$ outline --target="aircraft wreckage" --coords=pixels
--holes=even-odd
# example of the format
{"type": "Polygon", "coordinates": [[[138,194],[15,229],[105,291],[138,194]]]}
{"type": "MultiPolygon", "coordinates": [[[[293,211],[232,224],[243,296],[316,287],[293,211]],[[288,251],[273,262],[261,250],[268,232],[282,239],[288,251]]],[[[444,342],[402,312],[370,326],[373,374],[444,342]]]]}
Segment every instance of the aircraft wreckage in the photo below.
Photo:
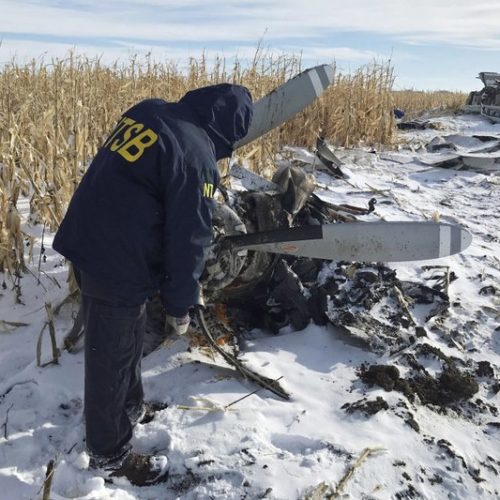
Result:
{"type": "MultiPolygon", "coordinates": [[[[396,125],[399,130],[406,131],[436,129],[436,134],[425,146],[426,152],[419,151],[416,155],[408,155],[403,159],[398,153],[386,152],[385,157],[397,163],[407,163],[411,161],[432,168],[443,168],[457,170],[470,170],[487,175],[500,173],[500,135],[494,132],[488,133],[480,131],[472,134],[456,133],[445,135],[440,134],[440,122],[435,120],[419,118],[412,120],[398,120],[396,125]]],[[[461,113],[472,114],[477,114],[485,117],[493,123],[500,123],[500,73],[488,72],[481,72],[478,78],[483,82],[484,86],[483,90],[471,92],[467,98],[466,103],[461,109],[461,113]]]]}
{"type": "MultiPolygon", "coordinates": [[[[376,200],[372,198],[366,207],[330,203],[315,195],[315,178],[298,165],[284,165],[269,181],[236,164],[231,170],[229,180],[239,182],[239,189],[221,187],[213,218],[214,234],[213,244],[208,250],[205,269],[201,281],[206,306],[195,309],[190,336],[195,345],[209,345],[245,377],[287,400],[289,396],[279,383],[251,371],[237,359],[240,343],[251,329],[258,328],[275,334],[286,324],[299,331],[311,323],[340,327],[353,339],[376,352],[396,352],[412,344],[418,336],[425,334],[425,327],[415,321],[415,307],[427,310],[426,321],[444,314],[449,306],[448,285],[453,278],[447,267],[437,266],[431,283],[419,283],[399,280],[395,271],[381,263],[437,258],[461,252],[471,243],[471,235],[458,225],[424,221],[408,222],[361,221],[362,217],[374,212],[376,200]]],[[[254,119],[248,135],[236,146],[242,146],[288,119],[318,97],[333,79],[333,70],[324,64],[302,73],[255,103],[254,119]]],[[[146,304],[148,315],[144,354],[148,354],[162,343],[169,334],[164,331],[165,313],[158,295],[146,304]]],[[[320,167],[336,178],[343,177],[342,163],[323,139],[319,137],[316,149],[320,167]]],[[[83,342],[83,324],[81,310],[71,332],[65,337],[65,347],[73,353],[83,342]]]]}
{"type": "MultiPolygon", "coordinates": [[[[376,200],[372,198],[366,207],[329,203],[316,195],[314,177],[306,173],[302,167],[290,165],[280,168],[271,182],[240,166],[232,166],[230,177],[241,185],[239,190],[221,188],[221,201],[217,203],[214,215],[214,242],[208,252],[205,269],[201,280],[206,307],[197,310],[189,335],[194,345],[210,345],[230,364],[237,368],[244,378],[252,380],[286,400],[289,396],[279,383],[251,371],[237,359],[240,343],[248,332],[256,328],[275,334],[288,324],[295,330],[303,330],[311,321],[318,325],[330,324],[341,329],[354,343],[378,353],[397,352],[411,345],[420,336],[425,335],[425,327],[415,321],[416,308],[426,308],[426,322],[444,315],[449,308],[448,285],[455,278],[446,266],[435,266],[432,279],[427,283],[400,280],[394,270],[379,262],[364,263],[342,258],[328,260],[288,253],[286,247],[281,252],[252,250],[237,244],[239,238],[258,237],[258,243],[250,240],[249,247],[267,244],[270,235],[278,235],[282,240],[290,229],[360,226],[362,234],[370,225],[391,224],[377,221],[363,222],[362,218],[375,210],[376,200]]],[[[144,352],[145,356],[161,344],[170,335],[163,330],[165,313],[159,295],[147,304],[148,316],[144,352]]],[[[68,350],[75,351],[83,329],[80,315],[65,342],[68,350]]],[[[452,244],[457,252],[471,242],[467,232],[460,232],[447,242],[446,255],[450,253],[452,244]]],[[[319,152],[326,146],[320,140],[318,152],[324,170],[339,176],[342,170],[319,152]]],[[[445,233],[456,226],[436,225],[445,233]]],[[[317,247],[321,240],[303,240],[317,247]]],[[[347,251],[354,253],[358,250],[354,247],[347,251]]]]}
{"type": "Polygon", "coordinates": [[[462,109],[465,112],[476,114],[480,114],[497,123],[500,123],[500,73],[492,72],[480,72],[478,78],[482,81],[484,86],[482,90],[470,92],[465,105],[462,109]]]}

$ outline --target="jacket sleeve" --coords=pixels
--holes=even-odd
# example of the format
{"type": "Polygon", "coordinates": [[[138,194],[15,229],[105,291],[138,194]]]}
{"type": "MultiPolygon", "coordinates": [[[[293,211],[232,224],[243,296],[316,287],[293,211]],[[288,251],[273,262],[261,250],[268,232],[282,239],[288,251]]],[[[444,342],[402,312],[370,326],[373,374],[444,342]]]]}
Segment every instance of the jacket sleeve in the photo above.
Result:
{"type": "Polygon", "coordinates": [[[169,174],[165,196],[165,208],[164,244],[165,258],[164,267],[165,273],[163,282],[160,290],[163,303],[168,314],[179,317],[187,313],[189,308],[200,302],[200,291],[198,281],[204,269],[205,251],[212,241],[212,215],[214,202],[211,196],[218,180],[217,167],[215,162],[207,168],[200,165],[190,165],[179,159],[174,165],[169,174]],[[207,190],[207,185],[212,187],[207,190]]]}

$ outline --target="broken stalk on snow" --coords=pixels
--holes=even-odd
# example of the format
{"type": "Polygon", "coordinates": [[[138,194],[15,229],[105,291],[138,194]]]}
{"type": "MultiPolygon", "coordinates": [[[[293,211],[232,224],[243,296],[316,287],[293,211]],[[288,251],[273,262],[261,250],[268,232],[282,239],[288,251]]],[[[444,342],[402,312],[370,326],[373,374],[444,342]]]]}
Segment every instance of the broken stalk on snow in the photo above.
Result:
{"type": "MultiPolygon", "coordinates": [[[[44,292],[48,292],[47,288],[41,283],[40,278],[40,272],[38,276],[35,275],[35,274],[31,269],[27,268],[26,271],[30,274],[36,279],[37,279],[37,286],[41,286],[43,288],[44,292]]],[[[61,285],[57,284],[59,287],[60,289],[60,286],[61,285]]],[[[55,279],[53,278],[48,278],[51,279],[55,279]]]]}
{"type": "Polygon", "coordinates": [[[200,397],[199,396],[189,398],[206,404],[203,406],[199,406],[177,405],[176,407],[177,409],[184,410],[201,411],[216,412],[237,411],[237,409],[229,409],[225,406],[223,406],[213,401],[208,398],[200,397]]]}
{"type": "MultiPolygon", "coordinates": [[[[207,398],[197,397],[192,397],[192,399],[204,402],[209,404],[206,406],[199,406],[177,405],[177,409],[186,410],[197,410],[215,412],[237,411],[237,408],[230,408],[230,407],[243,400],[259,392],[265,388],[261,387],[255,390],[236,400],[224,406],[215,403],[207,398]]],[[[277,382],[283,378],[283,375],[277,379],[273,382],[277,382]]]]}
{"type": "Polygon", "coordinates": [[[58,364],[58,360],[60,352],[57,347],[56,336],[56,332],[54,324],[54,316],[52,306],[48,301],[45,305],[46,310],[48,319],[44,325],[40,333],[37,343],[36,354],[37,362],[37,366],[41,367],[45,367],[51,364],[58,364]],[[42,365],[41,362],[41,353],[43,334],[48,324],[52,351],[52,360],[42,365]]]}
{"type": "Polygon", "coordinates": [[[60,311],[64,305],[72,301],[78,300],[79,302],[80,298],[80,291],[77,289],[70,293],[56,306],[54,310],[54,314],[58,315],[60,311]]]}
{"type": "Polygon", "coordinates": [[[367,183],[365,183],[369,190],[374,193],[384,197],[391,197],[391,194],[389,189],[379,189],[372,186],[367,183]]]}
{"type": "Polygon", "coordinates": [[[0,329],[4,332],[8,332],[23,326],[29,326],[29,323],[17,322],[2,320],[0,320],[0,329]]]}
{"type": "Polygon", "coordinates": [[[434,270],[442,271],[442,275],[436,276],[434,273],[431,277],[431,279],[435,280],[438,286],[442,287],[442,291],[448,295],[449,286],[450,282],[450,266],[432,265],[427,265],[422,267],[423,270],[434,270]]]}
{"type": "Polygon", "coordinates": [[[14,406],[13,402],[7,410],[6,409],[6,414],[4,424],[3,422],[2,426],[4,429],[4,437],[7,441],[8,439],[8,429],[7,431],[9,413],[13,406],[14,406]]]}
{"type": "Polygon", "coordinates": [[[40,283],[41,267],[42,260],[42,257],[45,251],[44,242],[45,232],[46,226],[46,222],[44,222],[43,225],[41,238],[40,253],[39,252],[38,266],[37,271],[38,269],[38,280],[37,285],[41,284],[40,283]]]}
{"type": "Polygon", "coordinates": [[[325,482],[320,483],[314,490],[305,496],[303,500],[330,500],[339,497],[350,479],[351,479],[354,473],[363,463],[369,457],[374,454],[383,451],[387,451],[381,447],[375,447],[373,448],[365,448],[356,461],[346,472],[338,483],[335,489],[334,489],[325,482]]]}
{"type": "Polygon", "coordinates": [[[6,396],[16,387],[18,386],[27,384],[32,383],[36,385],[38,385],[38,384],[35,380],[32,379],[28,380],[14,383],[7,388],[1,395],[0,393],[0,404],[6,396]]]}
{"type": "Polygon", "coordinates": [[[43,486],[42,500],[50,500],[50,495],[52,483],[53,476],[55,471],[55,460],[51,459],[48,463],[44,481],[43,486]]]}
{"type": "Polygon", "coordinates": [[[370,456],[383,451],[387,451],[381,447],[375,447],[371,448],[369,447],[364,449],[356,461],[346,472],[337,485],[333,493],[332,498],[336,498],[341,494],[345,487],[347,483],[352,477],[354,473],[370,456]]]}
{"type": "Polygon", "coordinates": [[[77,346],[80,340],[84,334],[84,327],[83,310],[81,306],[78,310],[77,316],[74,321],[73,326],[70,332],[65,336],[64,341],[64,347],[68,352],[73,353],[77,352],[77,346]]]}
{"type": "Polygon", "coordinates": [[[416,323],[409,308],[409,303],[402,291],[398,286],[394,285],[392,286],[393,290],[397,300],[401,308],[407,316],[411,324],[415,327],[416,323]]]}
{"type": "Polygon", "coordinates": [[[446,265],[446,269],[444,277],[444,293],[446,293],[448,295],[450,280],[450,267],[446,265]]]}
{"type": "MultiPolygon", "coordinates": [[[[230,403],[224,407],[224,410],[226,410],[231,406],[259,392],[265,388],[263,387],[259,388],[254,391],[250,393],[249,393],[242,397],[230,403]]],[[[280,377],[274,380],[274,382],[277,382],[283,378],[283,376],[280,376],[280,377]]]]}
{"type": "Polygon", "coordinates": [[[181,405],[177,405],[176,408],[180,410],[191,411],[197,411],[218,412],[223,412],[224,408],[223,407],[215,406],[197,406],[181,405]]]}
{"type": "Polygon", "coordinates": [[[202,307],[198,306],[196,309],[196,315],[198,322],[201,331],[207,339],[210,345],[223,357],[226,362],[237,369],[242,374],[245,379],[250,379],[262,387],[267,389],[283,399],[288,400],[290,399],[290,395],[283,389],[277,381],[258,374],[247,368],[233,356],[219,346],[212,336],[209,330],[204,316],[202,307]]]}

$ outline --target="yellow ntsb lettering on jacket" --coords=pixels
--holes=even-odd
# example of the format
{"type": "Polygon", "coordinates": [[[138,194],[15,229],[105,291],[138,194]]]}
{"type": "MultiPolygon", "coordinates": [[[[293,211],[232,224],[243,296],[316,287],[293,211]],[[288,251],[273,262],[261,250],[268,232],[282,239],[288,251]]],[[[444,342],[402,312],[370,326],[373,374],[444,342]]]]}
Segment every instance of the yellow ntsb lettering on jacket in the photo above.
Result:
{"type": "Polygon", "coordinates": [[[205,183],[204,182],[202,191],[203,193],[203,197],[209,198],[213,198],[214,194],[214,185],[211,183],[205,183]]]}
{"type": "Polygon", "coordinates": [[[134,162],[140,158],[146,149],[154,144],[158,140],[158,135],[151,129],[145,129],[145,125],[134,120],[128,117],[124,116],[118,123],[115,129],[104,145],[108,149],[119,154],[129,162],[134,162]]]}

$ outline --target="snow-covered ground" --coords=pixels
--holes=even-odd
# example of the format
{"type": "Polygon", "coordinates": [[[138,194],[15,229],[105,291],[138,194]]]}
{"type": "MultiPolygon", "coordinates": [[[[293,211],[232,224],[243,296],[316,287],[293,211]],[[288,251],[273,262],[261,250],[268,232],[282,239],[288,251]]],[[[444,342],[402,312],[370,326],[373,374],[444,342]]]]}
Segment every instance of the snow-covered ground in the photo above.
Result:
{"type": "MultiPolygon", "coordinates": [[[[169,403],[150,424],[136,426],[133,444],[141,452],[159,451],[167,454],[171,463],[169,482],[149,488],[135,488],[123,479],[110,484],[87,469],[82,420],[83,354],[62,353],[58,364],[39,369],[35,361],[37,339],[47,319],[45,302],[55,307],[67,297],[66,268],[62,259],[50,249],[51,235],[44,235],[45,258],[38,267],[41,244],[39,228],[24,224],[25,232],[38,236],[29,267],[32,272],[22,277],[17,291],[9,278],[0,292],[0,499],[40,498],[49,461],[55,462],[50,499],[158,499],[251,498],[288,499],[304,498],[323,482],[331,494],[343,480],[340,496],[356,499],[451,498],[500,498],[500,418],[498,414],[500,359],[500,218],[497,211],[500,198],[500,176],[428,167],[414,159],[431,154],[421,147],[437,135],[500,135],[500,125],[491,125],[477,116],[433,118],[439,129],[405,132],[405,146],[393,153],[339,152],[351,177],[345,182],[317,172],[318,194],[332,202],[364,206],[374,195],[378,200],[376,211],[365,220],[381,217],[387,220],[419,220],[437,218],[462,224],[473,234],[473,243],[464,253],[435,261],[392,264],[401,279],[420,280],[425,264],[449,266],[456,276],[449,289],[451,308],[445,320],[427,331],[426,343],[472,367],[485,360],[494,369],[477,376],[479,391],[457,411],[413,402],[400,392],[365,385],[359,378],[360,365],[395,364],[404,373],[399,356],[379,355],[359,347],[336,328],[311,325],[297,333],[286,327],[276,337],[258,331],[248,332],[242,356],[249,367],[279,381],[292,395],[291,401],[283,401],[263,390],[224,410],[225,406],[256,389],[218,359],[201,349],[188,349],[187,339],[172,339],[142,361],[146,398],[169,403]],[[358,411],[346,412],[345,404],[382,397],[388,405],[371,416],[358,411]],[[352,477],[344,477],[367,448],[372,453],[354,469],[352,477]]],[[[54,319],[59,346],[70,328],[78,305],[68,302],[54,319]]],[[[50,338],[45,330],[41,361],[51,360],[50,338]]],[[[429,373],[438,373],[442,366],[430,356],[425,363],[429,373]]],[[[309,152],[292,148],[288,151],[296,158],[313,161],[309,152]]],[[[316,493],[315,498],[328,498],[328,493],[316,493]]],[[[18,207],[26,214],[28,205],[18,207]]]]}

